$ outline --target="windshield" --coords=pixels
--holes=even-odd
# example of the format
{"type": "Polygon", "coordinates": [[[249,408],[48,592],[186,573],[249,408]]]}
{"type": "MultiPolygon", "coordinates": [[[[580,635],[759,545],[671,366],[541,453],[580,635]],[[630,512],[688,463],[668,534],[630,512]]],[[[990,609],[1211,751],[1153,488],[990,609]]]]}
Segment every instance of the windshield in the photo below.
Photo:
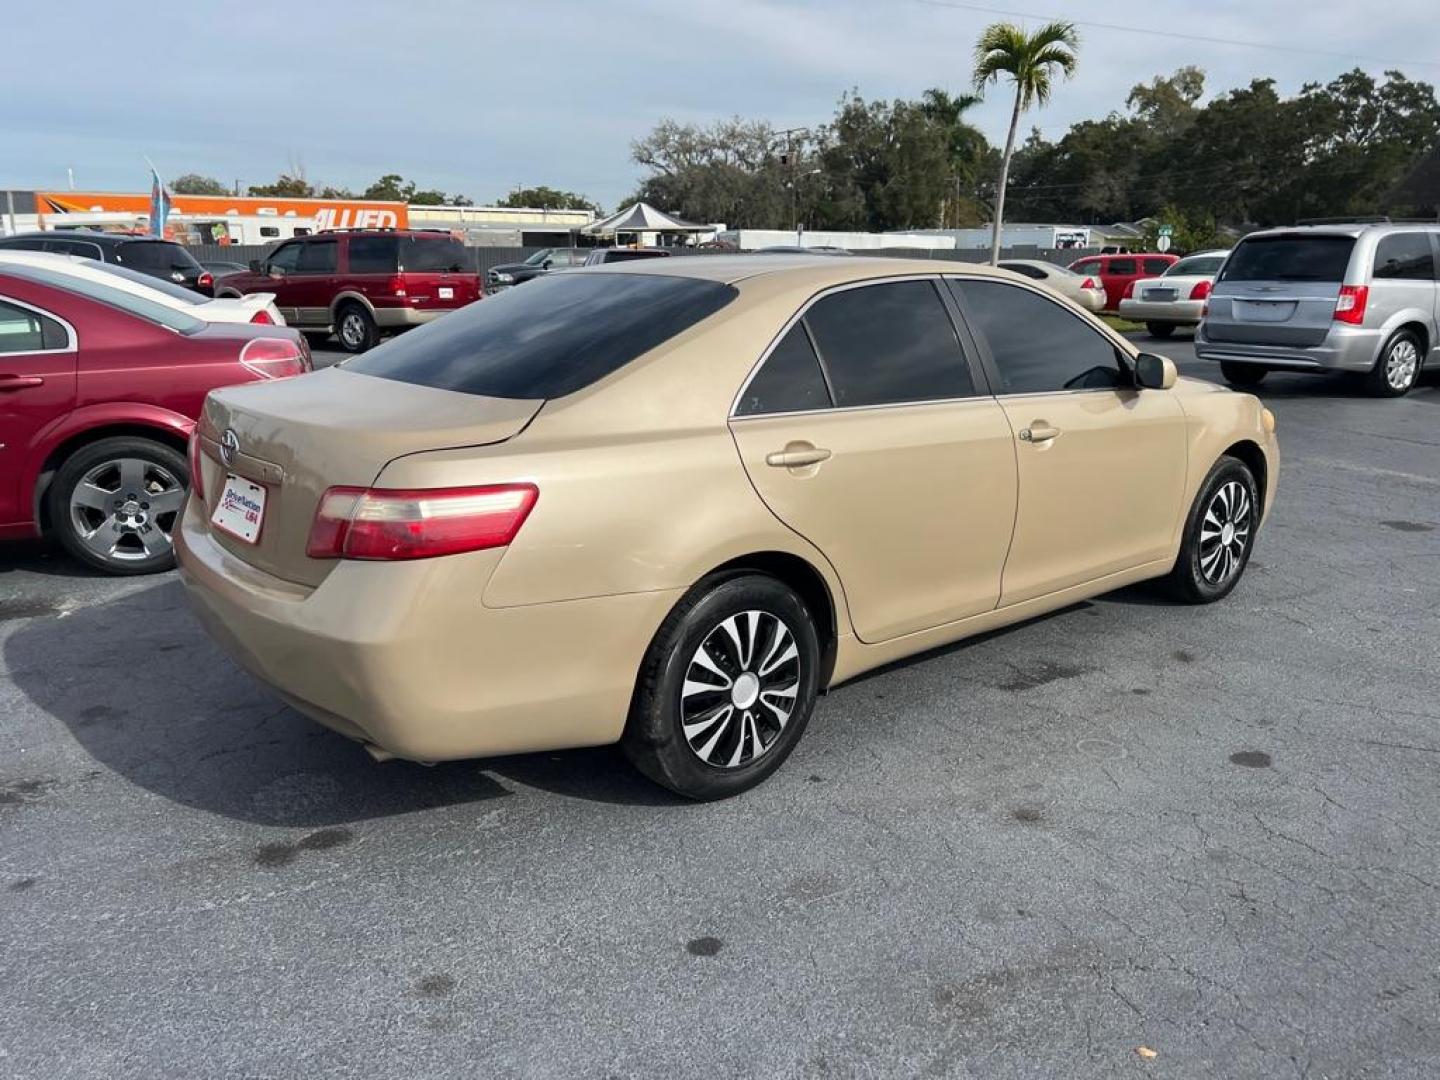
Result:
{"type": "Polygon", "coordinates": [[[1166,270],[1164,276],[1207,275],[1212,275],[1218,272],[1224,261],[1224,255],[1215,256],[1198,256],[1182,259],[1166,270]]]}
{"type": "Polygon", "coordinates": [[[724,307],[738,294],[731,286],[688,278],[622,273],[540,276],[522,289],[507,290],[407,333],[345,363],[347,370],[437,388],[485,396],[529,400],[563,397],[597,381],[724,307]]]}
{"type": "Polygon", "coordinates": [[[524,260],[524,265],[538,266],[551,256],[553,250],[548,248],[540,250],[524,260]]]}
{"type": "Polygon", "coordinates": [[[130,281],[166,295],[189,306],[199,305],[208,299],[194,291],[160,278],[113,263],[101,263],[76,257],[75,261],[81,263],[88,269],[101,271],[130,281]]]}
{"type": "Polygon", "coordinates": [[[1355,241],[1352,237],[1339,235],[1322,235],[1283,234],[1250,238],[1242,241],[1230,256],[1220,280],[1225,281],[1258,281],[1339,282],[1343,280],[1355,241]]]}
{"type": "Polygon", "coordinates": [[[30,265],[7,264],[4,272],[28,279],[97,301],[183,334],[191,334],[205,327],[203,321],[177,309],[133,293],[127,292],[93,280],[30,265]]]}

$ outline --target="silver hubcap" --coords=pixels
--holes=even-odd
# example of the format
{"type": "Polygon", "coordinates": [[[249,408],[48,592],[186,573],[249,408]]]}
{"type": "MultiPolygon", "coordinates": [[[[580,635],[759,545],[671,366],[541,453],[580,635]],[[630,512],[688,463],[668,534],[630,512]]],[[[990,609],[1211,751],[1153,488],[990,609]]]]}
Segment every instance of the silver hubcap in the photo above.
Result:
{"type": "Polygon", "coordinates": [[[775,745],[790,719],[800,684],[800,655],[792,633],[782,620],[767,611],[749,610],[727,618],[706,635],[689,662],[679,697],[682,731],[690,749],[706,764],[720,768],[736,768],[755,762],[775,745]]]}
{"type": "Polygon", "coordinates": [[[350,312],[343,317],[341,325],[341,337],[348,346],[358,346],[363,342],[365,335],[365,327],[363,319],[358,313],[350,312]]]}
{"type": "Polygon", "coordinates": [[[69,506],[71,523],[79,540],[90,550],[106,560],[139,561],[166,554],[171,548],[173,528],[186,491],[178,478],[161,465],[138,458],[122,458],[104,462],[88,471],[72,491],[69,506]]]}
{"type": "Polygon", "coordinates": [[[1417,372],[1419,358],[1417,349],[1414,343],[1407,339],[1402,339],[1393,345],[1387,357],[1385,370],[1387,382],[1392,389],[1399,390],[1408,388],[1414,380],[1417,372]]]}
{"type": "Polygon", "coordinates": [[[1251,528],[1251,498],[1246,486],[1237,481],[1229,481],[1220,487],[1211,500],[1201,524],[1199,560],[1201,572],[1206,581],[1213,585],[1223,584],[1238,573],[1241,568],[1251,528]]]}

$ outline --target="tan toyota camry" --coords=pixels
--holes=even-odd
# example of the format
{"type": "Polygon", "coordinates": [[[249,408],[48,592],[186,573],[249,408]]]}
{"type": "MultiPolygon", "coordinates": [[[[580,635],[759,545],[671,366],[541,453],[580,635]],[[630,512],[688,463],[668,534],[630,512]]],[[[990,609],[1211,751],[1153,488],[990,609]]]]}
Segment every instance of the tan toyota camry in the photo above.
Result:
{"type": "Polygon", "coordinates": [[[1171,361],[1143,353],[1059,296],[1001,270],[875,258],[696,256],[555,273],[459,311],[329,371],[213,392],[191,448],[194,485],[175,544],[185,579],[203,622],[236,659],[307,715],[367,745],[375,754],[427,761],[616,742],[654,780],[696,799],[732,795],[765,779],[797,745],[821,691],[889,661],[1155,577],[1188,602],[1216,601],[1235,587],[1274,495],[1278,462],[1273,416],[1253,397],[1177,376],[1171,361]]]}

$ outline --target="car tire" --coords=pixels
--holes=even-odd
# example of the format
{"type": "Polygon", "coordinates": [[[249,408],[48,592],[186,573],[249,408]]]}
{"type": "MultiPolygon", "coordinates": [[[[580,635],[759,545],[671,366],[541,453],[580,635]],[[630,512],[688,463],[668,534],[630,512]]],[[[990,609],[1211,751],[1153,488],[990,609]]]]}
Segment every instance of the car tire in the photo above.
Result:
{"type": "Polygon", "coordinates": [[[343,304],[337,309],[335,317],[335,334],[343,350],[352,353],[362,353],[375,346],[378,340],[378,330],[373,318],[362,304],[351,302],[343,304]]]}
{"type": "Polygon", "coordinates": [[[1176,328],[1175,324],[1159,322],[1147,322],[1146,327],[1147,333],[1152,337],[1161,339],[1168,338],[1172,336],[1176,328]]]}
{"type": "Polygon", "coordinates": [[[1220,367],[1221,373],[1226,382],[1232,386],[1248,388],[1259,385],[1268,373],[1268,369],[1260,365],[1225,361],[1220,361],[1220,367]]]}
{"type": "Polygon", "coordinates": [[[1227,454],[1218,460],[1202,484],[1186,519],[1179,556],[1165,583],[1177,598],[1188,603],[1210,603],[1221,599],[1231,592],[1243,574],[1252,551],[1260,520],[1261,506],[1256,480],[1248,465],[1227,454]]]}
{"type": "Polygon", "coordinates": [[[701,580],[675,607],[660,626],[642,664],[621,746],[629,759],[647,777],[681,795],[699,801],[732,797],[760,783],[781,766],[800,739],[812,713],[818,688],[820,655],[819,638],[812,613],[794,591],[775,578],[754,572],[701,580]]]}
{"type": "Polygon", "coordinates": [[[178,524],[190,478],[185,456],[165,444],[140,437],[123,436],[102,439],[80,448],[62,462],[46,494],[49,527],[67,553],[89,566],[114,575],[141,575],[166,571],[174,566],[172,535],[178,524]]]}
{"type": "Polygon", "coordinates": [[[1387,341],[1381,351],[1374,366],[1366,376],[1366,388],[1371,395],[1379,397],[1400,397],[1408,393],[1415,385],[1420,375],[1424,354],[1419,337],[1413,331],[1402,329],[1396,331],[1387,341]]]}

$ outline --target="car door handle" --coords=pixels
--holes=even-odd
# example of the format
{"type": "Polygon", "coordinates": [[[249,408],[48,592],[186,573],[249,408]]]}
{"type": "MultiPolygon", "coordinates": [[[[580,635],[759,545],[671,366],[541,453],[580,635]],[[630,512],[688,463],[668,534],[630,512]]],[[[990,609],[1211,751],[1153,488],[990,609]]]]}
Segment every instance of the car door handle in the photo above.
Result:
{"type": "Polygon", "coordinates": [[[1021,430],[1018,434],[1019,440],[1034,443],[1044,443],[1053,440],[1061,433],[1059,429],[1042,420],[1034,422],[1031,426],[1021,430]]]}
{"type": "Polygon", "coordinates": [[[798,448],[768,453],[765,459],[766,464],[773,467],[796,468],[819,464],[831,457],[831,450],[813,447],[798,448]]]}
{"type": "Polygon", "coordinates": [[[14,390],[42,386],[45,378],[38,376],[24,376],[9,375],[0,377],[0,391],[14,390]]]}

